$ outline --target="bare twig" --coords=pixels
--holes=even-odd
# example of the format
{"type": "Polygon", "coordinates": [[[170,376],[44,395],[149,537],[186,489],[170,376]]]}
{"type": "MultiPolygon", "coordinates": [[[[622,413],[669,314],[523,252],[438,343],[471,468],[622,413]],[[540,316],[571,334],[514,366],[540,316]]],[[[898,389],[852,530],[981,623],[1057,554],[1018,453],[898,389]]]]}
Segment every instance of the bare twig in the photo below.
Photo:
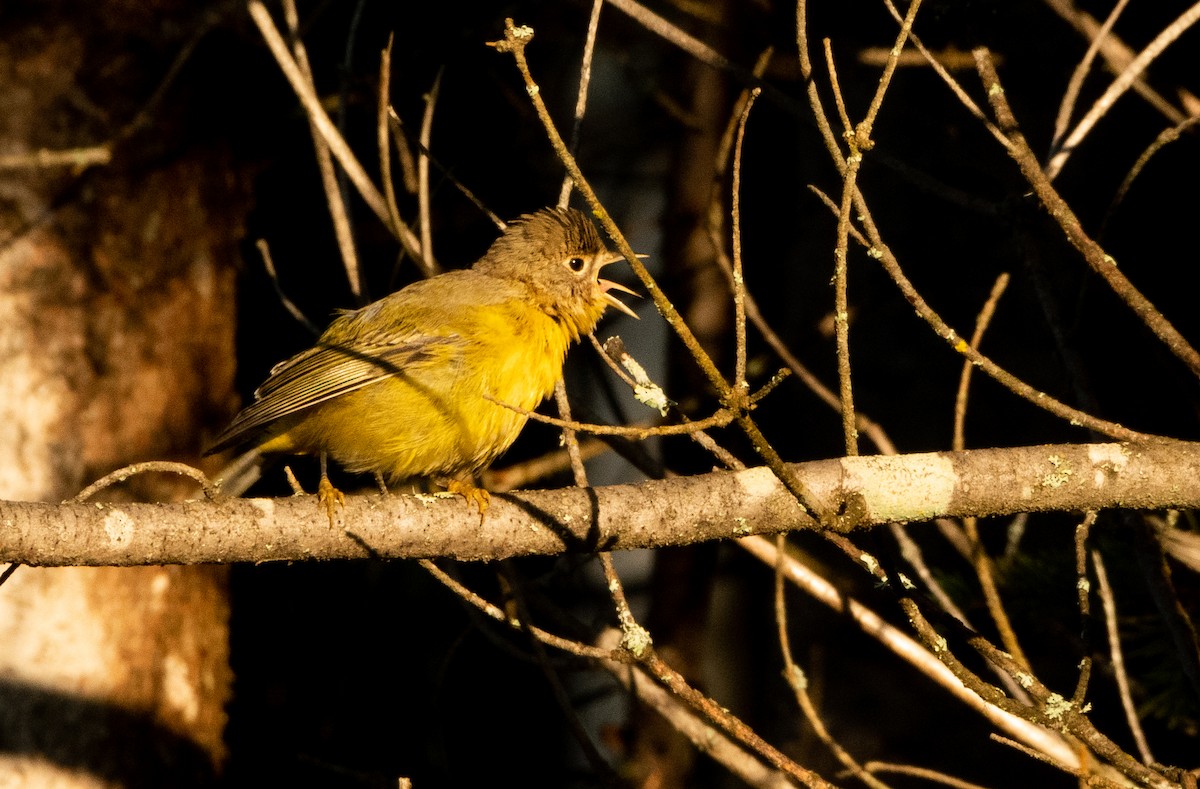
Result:
{"type": "Polygon", "coordinates": [[[535,661],[541,670],[572,735],[592,768],[603,780],[614,782],[617,776],[613,767],[603,755],[585,726],[576,707],[572,702],[560,674],[551,663],[545,644],[538,636],[528,630],[533,617],[525,597],[520,577],[509,561],[502,564],[502,578],[506,581],[516,605],[520,623],[528,634],[535,661]]]}
{"type": "Polygon", "coordinates": [[[641,427],[583,423],[572,420],[552,417],[527,409],[501,402],[485,394],[484,398],[523,415],[530,419],[564,429],[598,435],[620,436],[636,440],[640,440],[656,436],[673,435],[684,435],[714,427],[723,427],[734,421],[734,415],[727,410],[721,409],[705,419],[670,425],[656,425],[641,427]]]}
{"type": "MultiPolygon", "coordinates": [[[[1156,58],[1171,44],[1200,19],[1200,1],[1190,7],[1159,33],[1133,60],[1117,77],[1075,127],[1062,143],[1061,148],[1054,153],[1045,169],[1046,179],[1053,180],[1061,170],[1068,158],[1100,119],[1133,84],[1156,58]]],[[[989,94],[991,85],[998,85],[997,80],[989,80],[989,94]]]]}
{"type": "Polygon", "coordinates": [[[854,455],[859,453],[852,390],[851,365],[849,355],[849,313],[847,287],[847,268],[850,206],[857,189],[857,176],[864,153],[874,147],[871,133],[900,55],[911,31],[913,22],[921,4],[919,0],[914,0],[910,4],[865,117],[858,125],[852,127],[837,80],[831,46],[827,38],[824,43],[831,84],[839,114],[844,126],[844,136],[848,149],[841,172],[843,183],[842,205],[839,212],[835,256],[835,334],[838,354],[839,386],[844,438],[847,454],[854,455]]]}
{"type": "Polygon", "coordinates": [[[862,159],[863,152],[859,149],[853,126],[848,116],[842,96],[829,40],[824,39],[824,46],[831,88],[834,94],[836,107],[843,126],[843,138],[849,147],[842,173],[842,201],[837,216],[837,229],[834,253],[834,269],[833,276],[835,299],[834,322],[840,405],[845,453],[850,456],[859,454],[853,394],[849,339],[848,275],[848,246],[850,223],[850,205],[862,159]]]}
{"type": "Polygon", "coordinates": [[[429,170],[429,158],[427,153],[430,149],[433,118],[440,90],[442,70],[440,68],[425,99],[425,109],[419,134],[420,145],[418,149],[417,168],[418,227],[422,253],[422,259],[433,261],[431,220],[430,215],[429,170]]]}
{"type": "Polygon", "coordinates": [[[731,231],[732,235],[733,297],[735,317],[735,368],[733,387],[747,392],[749,384],[746,379],[746,335],[745,290],[741,244],[741,221],[740,198],[742,149],[746,124],[755,99],[761,93],[757,88],[750,92],[739,120],[733,150],[733,164],[731,176],[731,231]]]}
{"type": "Polygon", "coordinates": [[[1087,572],[1087,543],[1091,528],[1097,519],[1097,512],[1088,511],[1075,529],[1076,587],[1078,606],[1080,614],[1082,649],[1083,656],[1079,665],[1080,672],[1072,698],[1072,705],[1083,708],[1092,672],[1092,662],[1091,614],[1090,595],[1091,587],[1087,572]]]}
{"type": "MultiPolygon", "coordinates": [[[[572,467],[572,461],[566,448],[551,451],[537,457],[501,468],[490,468],[483,472],[484,487],[493,492],[500,492],[524,488],[535,482],[542,480],[572,467]]],[[[580,457],[584,462],[610,451],[609,445],[600,439],[586,438],[578,442],[580,457]]]]}
{"type": "MultiPolygon", "coordinates": [[[[1119,74],[1126,70],[1137,54],[1121,40],[1116,34],[1111,32],[1107,36],[1099,37],[1101,23],[1088,13],[1076,6],[1072,0],[1043,0],[1045,4],[1069,24],[1082,36],[1089,41],[1100,40],[1100,53],[1112,75],[1119,74]]],[[[1145,81],[1144,77],[1139,77],[1133,81],[1132,89],[1171,123],[1179,123],[1187,116],[1145,81]]]]}
{"type": "Polygon", "coordinates": [[[1141,153],[1133,166],[1123,179],[1115,194],[1101,222],[1098,234],[1102,237],[1116,209],[1123,201],[1133,183],[1149,162],[1163,147],[1180,139],[1183,133],[1200,123],[1200,114],[1186,119],[1175,125],[1162,131],[1148,147],[1141,153]]]}
{"type": "MultiPolygon", "coordinates": [[[[569,136],[568,149],[573,155],[577,152],[582,124],[586,110],[592,63],[600,15],[605,0],[593,0],[582,54],[579,84],[571,131],[569,136]]],[[[564,177],[557,204],[561,208],[568,204],[573,185],[569,172],[564,177]]]]}
{"type": "MultiPolygon", "coordinates": [[[[403,180],[406,192],[411,195],[415,195],[418,189],[416,171],[415,159],[410,149],[407,130],[394,108],[389,103],[387,107],[388,128],[394,141],[401,168],[403,180]]],[[[437,161],[430,156],[436,165],[437,161]]]]}
{"type": "Polygon", "coordinates": [[[1063,762],[1049,756],[1040,750],[1028,746],[1014,740],[992,732],[988,737],[994,741],[1012,748],[1041,763],[1073,776],[1078,774],[1078,768],[1071,763],[1063,762]]]}
{"type": "Polygon", "coordinates": [[[280,302],[287,312],[299,323],[315,336],[319,335],[322,330],[309,320],[294,302],[287,296],[282,287],[267,243],[265,239],[259,239],[256,244],[264,263],[264,267],[280,302]]]}
{"type": "Polygon", "coordinates": [[[108,145],[56,150],[42,148],[27,153],[0,155],[0,171],[6,171],[26,169],[46,169],[60,167],[68,167],[78,172],[92,166],[110,164],[112,157],[111,149],[108,145]]]}
{"type": "Polygon", "coordinates": [[[1128,3],[1128,0],[1117,0],[1103,24],[1091,39],[1091,43],[1080,62],[1074,69],[1061,101],[1059,111],[1056,117],[1053,138],[1050,146],[1052,151],[1057,151],[1063,137],[1066,133],[1070,118],[1084,81],[1096,56],[1109,35],[1118,18],[1128,3]]]}
{"type": "Polygon", "coordinates": [[[697,60],[714,68],[729,71],[739,71],[738,67],[711,47],[672,24],[667,20],[634,0],[607,0],[608,4],[631,17],[648,30],[678,47],[697,60]]]}
{"type": "Polygon", "coordinates": [[[1155,440],[1161,437],[1138,432],[1071,407],[1026,383],[971,346],[928,304],[905,274],[895,256],[882,240],[862,196],[858,194],[855,199],[856,209],[866,224],[866,231],[871,243],[866,254],[877,259],[922,320],[956,352],[1010,391],[1034,405],[1067,421],[1074,426],[1082,427],[1100,434],[1127,441],[1142,441],[1155,440]]]}
{"type": "MultiPolygon", "coordinates": [[[[388,214],[392,226],[399,227],[402,223],[396,198],[395,186],[393,181],[389,129],[391,56],[394,40],[394,32],[389,37],[380,59],[379,86],[377,105],[377,116],[376,139],[380,161],[381,177],[388,214]]],[[[396,138],[397,151],[402,163],[406,161],[407,147],[402,139],[396,138]]]]}
{"type": "Polygon", "coordinates": [[[430,560],[425,559],[418,562],[424,569],[456,595],[492,619],[507,625],[515,630],[524,630],[545,644],[577,656],[598,660],[621,660],[623,656],[620,651],[606,650],[557,636],[531,624],[523,623],[508,615],[499,607],[489,602],[456,580],[430,560]]]}
{"type": "MultiPolygon", "coordinates": [[[[963,526],[971,545],[971,559],[984,596],[986,606],[1004,645],[1018,663],[1028,668],[1029,662],[1020,644],[1002,601],[995,578],[994,563],[985,548],[979,532],[977,519],[972,517],[963,518],[963,526]]],[[[965,448],[965,422],[970,383],[973,367],[970,362],[964,361],[956,395],[953,440],[953,446],[957,451],[965,448]]],[[[974,332],[971,339],[971,347],[978,350],[995,311],[996,306],[1008,283],[1008,274],[1002,274],[998,278],[977,318],[974,332]]]]}
{"type": "Polygon", "coordinates": [[[167,461],[147,461],[126,466],[110,473],[95,481],[83,489],[70,500],[75,503],[84,502],[103,489],[122,482],[136,475],[148,473],[169,473],[188,477],[199,483],[207,499],[214,500],[220,496],[220,492],[202,471],[186,464],[167,461]]]}
{"type": "Polygon", "coordinates": [[[1105,621],[1111,664],[1123,710],[1143,763],[1151,766],[1155,761],[1144,732],[1132,696],[1129,680],[1124,661],[1120,638],[1115,600],[1102,556],[1098,550],[1092,549],[1091,554],[1092,565],[1097,581],[1097,593],[1100,599],[1105,621]]]}
{"type": "Polygon", "coordinates": [[[939,784],[957,789],[985,789],[983,786],[951,776],[939,771],[908,765],[872,761],[863,766],[872,773],[882,773],[887,772],[916,777],[935,784],[939,784]]]}
{"type": "Polygon", "coordinates": [[[16,570],[23,565],[17,562],[12,562],[0,573],[0,586],[7,582],[16,571],[16,570]]]}
{"type": "Polygon", "coordinates": [[[783,676],[796,698],[797,703],[813,731],[832,753],[838,761],[865,784],[873,789],[887,789],[887,785],[868,773],[830,734],[813,702],[808,690],[808,681],[802,669],[795,663],[792,653],[788,629],[785,591],[785,575],[783,569],[783,559],[786,555],[786,535],[776,535],[775,543],[778,559],[775,568],[775,612],[777,635],[784,663],[783,676]]]}
{"type": "Polygon", "coordinates": [[[687,683],[684,677],[658,657],[656,653],[650,651],[640,662],[661,682],[676,695],[717,725],[730,736],[761,756],[773,766],[808,787],[831,787],[818,774],[794,762],[764,740],[741,720],[687,683]]]}
{"type": "MultiPolygon", "coordinates": [[[[960,374],[959,385],[956,394],[952,445],[955,450],[966,449],[965,432],[965,423],[969,390],[973,367],[970,362],[964,361],[960,374]]],[[[1009,276],[1006,272],[998,276],[988,297],[976,320],[976,325],[970,343],[977,351],[981,344],[983,336],[989,326],[999,300],[1008,285],[1009,276]]]]}

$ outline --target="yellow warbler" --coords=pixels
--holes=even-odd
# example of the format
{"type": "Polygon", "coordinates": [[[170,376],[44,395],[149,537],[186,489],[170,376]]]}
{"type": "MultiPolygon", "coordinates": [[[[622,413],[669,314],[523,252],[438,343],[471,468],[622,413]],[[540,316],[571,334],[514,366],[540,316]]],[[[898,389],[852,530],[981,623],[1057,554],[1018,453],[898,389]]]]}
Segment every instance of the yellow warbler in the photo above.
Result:
{"type": "Polygon", "coordinates": [[[608,291],[629,289],[599,277],[601,268],[622,258],[606,249],[590,219],[574,209],[544,209],[515,220],[470,269],[449,272],[413,284],[360,309],[340,314],[311,348],[277,365],[248,405],[214,441],[206,455],[232,446],[252,444],[265,453],[320,454],[323,463],[319,496],[332,521],[335,503],[344,499],[325,475],[325,457],[330,456],[351,472],[372,472],[392,482],[418,477],[432,478],[487,510],[488,492],[475,486],[473,477],[513,443],[527,419],[506,404],[530,411],[554,390],[570,343],[591,332],[608,305],[637,317],[608,291]]]}

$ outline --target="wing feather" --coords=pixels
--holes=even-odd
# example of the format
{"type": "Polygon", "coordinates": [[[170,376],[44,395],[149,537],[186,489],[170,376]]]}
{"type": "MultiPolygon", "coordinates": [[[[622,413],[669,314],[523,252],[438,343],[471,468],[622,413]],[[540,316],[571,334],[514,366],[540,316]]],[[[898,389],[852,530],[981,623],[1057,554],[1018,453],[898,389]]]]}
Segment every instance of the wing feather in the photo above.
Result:
{"type": "Polygon", "coordinates": [[[248,436],[272,422],[402,373],[412,373],[432,359],[452,354],[455,347],[463,343],[457,335],[446,336],[414,335],[399,341],[380,346],[327,345],[319,341],[316,346],[278,365],[255,394],[255,402],[243,410],[215,440],[208,453],[215,452],[241,442],[248,436]]]}
{"type": "Polygon", "coordinates": [[[210,454],[246,441],[251,435],[275,421],[394,376],[412,374],[428,363],[443,364],[461,355],[468,343],[462,333],[447,330],[472,315],[469,309],[514,298],[514,286],[471,270],[446,273],[432,280],[423,280],[365,307],[339,315],[313,347],[277,364],[255,394],[255,401],[240,412],[204,454],[210,454]]]}

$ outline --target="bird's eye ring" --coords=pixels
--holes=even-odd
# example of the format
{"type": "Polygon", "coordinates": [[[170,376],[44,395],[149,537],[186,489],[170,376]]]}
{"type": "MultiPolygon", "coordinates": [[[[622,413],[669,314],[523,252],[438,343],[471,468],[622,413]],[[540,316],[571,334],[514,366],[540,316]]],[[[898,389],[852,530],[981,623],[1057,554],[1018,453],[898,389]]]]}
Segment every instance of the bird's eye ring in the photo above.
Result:
{"type": "Polygon", "coordinates": [[[577,256],[566,259],[565,264],[571,272],[578,274],[583,273],[586,268],[586,262],[584,258],[577,256]]]}

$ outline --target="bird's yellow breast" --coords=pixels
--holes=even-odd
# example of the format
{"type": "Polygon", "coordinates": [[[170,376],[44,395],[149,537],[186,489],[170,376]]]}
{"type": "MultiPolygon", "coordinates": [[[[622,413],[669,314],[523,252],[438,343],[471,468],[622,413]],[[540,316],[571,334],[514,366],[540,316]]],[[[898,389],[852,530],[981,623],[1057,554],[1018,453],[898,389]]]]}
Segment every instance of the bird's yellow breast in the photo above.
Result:
{"type": "Polygon", "coordinates": [[[505,404],[531,411],[554,390],[572,334],[571,329],[519,297],[476,307],[466,307],[452,323],[438,327],[446,342],[433,346],[427,358],[380,381],[316,406],[288,429],[262,447],[270,452],[323,449],[351,472],[379,472],[393,481],[420,476],[450,476],[483,468],[511,445],[528,419],[505,404]]]}

